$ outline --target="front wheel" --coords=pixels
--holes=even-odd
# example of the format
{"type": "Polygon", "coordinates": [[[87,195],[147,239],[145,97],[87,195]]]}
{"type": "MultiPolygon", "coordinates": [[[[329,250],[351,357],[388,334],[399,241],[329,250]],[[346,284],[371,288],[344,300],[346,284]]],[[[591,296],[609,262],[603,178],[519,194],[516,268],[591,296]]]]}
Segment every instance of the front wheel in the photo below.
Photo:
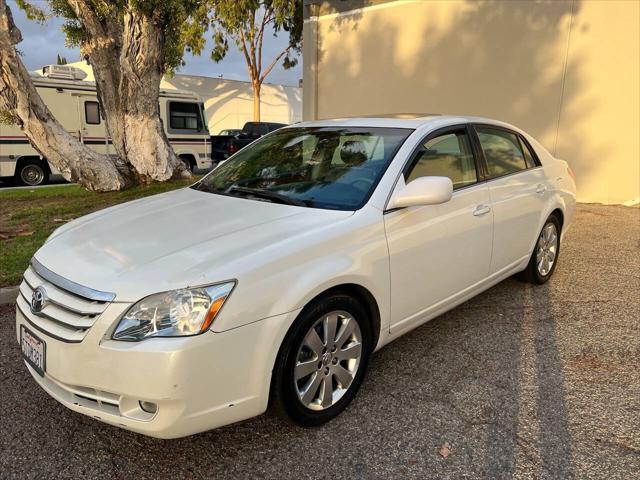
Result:
{"type": "Polygon", "coordinates": [[[524,274],[525,279],[531,283],[540,284],[546,283],[553,273],[556,267],[560,251],[560,238],[561,226],[559,220],[555,215],[551,215],[547,220],[540,233],[530,260],[524,274]]]}
{"type": "Polygon", "coordinates": [[[195,160],[192,160],[191,156],[179,156],[180,159],[183,163],[185,167],[186,171],[193,173],[195,168],[195,160]]]}
{"type": "Polygon", "coordinates": [[[335,294],[315,302],[301,314],[287,336],[280,350],[274,373],[273,395],[276,408],[296,423],[305,426],[317,426],[330,420],[342,412],[355,396],[363,380],[372,346],[372,333],[367,312],[357,300],[345,294],[335,294]]]}

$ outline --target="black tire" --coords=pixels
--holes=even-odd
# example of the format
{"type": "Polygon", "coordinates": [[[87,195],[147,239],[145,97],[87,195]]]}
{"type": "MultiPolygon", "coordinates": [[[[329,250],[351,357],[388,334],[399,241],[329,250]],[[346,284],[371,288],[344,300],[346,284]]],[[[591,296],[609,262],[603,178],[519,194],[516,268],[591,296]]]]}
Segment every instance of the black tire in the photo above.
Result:
{"type": "Polygon", "coordinates": [[[277,413],[296,424],[307,427],[318,426],[332,419],[342,412],[354,398],[363,380],[368,366],[368,362],[373,346],[373,337],[370,318],[366,310],[359,302],[349,295],[341,293],[335,293],[312,302],[302,311],[289,331],[280,349],[274,369],[271,389],[273,406],[277,413]],[[359,365],[349,386],[336,403],[323,410],[312,410],[303,404],[296,390],[296,383],[294,379],[294,370],[300,348],[305,337],[316,322],[334,310],[348,312],[359,327],[362,338],[362,347],[359,365]]]}
{"type": "Polygon", "coordinates": [[[16,184],[26,186],[36,186],[48,183],[49,179],[49,168],[46,162],[36,158],[31,158],[27,159],[21,159],[17,165],[14,177],[16,184]]]}
{"type": "Polygon", "coordinates": [[[195,161],[192,157],[191,155],[184,155],[179,157],[185,165],[187,169],[187,170],[193,173],[195,168],[195,161]]]}
{"type": "Polygon", "coordinates": [[[546,221],[542,229],[536,238],[536,242],[529,262],[526,268],[521,275],[522,279],[530,283],[539,285],[546,283],[553,274],[557,266],[560,254],[560,244],[561,222],[555,214],[551,214],[546,221]],[[548,273],[544,274],[541,273],[538,268],[537,255],[540,237],[549,224],[553,224],[557,235],[557,246],[554,260],[548,273]]]}

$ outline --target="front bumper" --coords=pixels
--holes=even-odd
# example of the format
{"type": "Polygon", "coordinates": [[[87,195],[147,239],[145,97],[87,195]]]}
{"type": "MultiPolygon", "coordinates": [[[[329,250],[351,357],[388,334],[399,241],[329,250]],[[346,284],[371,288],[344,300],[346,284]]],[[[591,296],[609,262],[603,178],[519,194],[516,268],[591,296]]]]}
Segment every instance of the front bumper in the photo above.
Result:
{"type": "Polygon", "coordinates": [[[43,378],[27,365],[36,382],[55,399],[72,410],[98,419],[106,423],[157,438],[176,438],[212,429],[261,414],[267,409],[272,368],[280,345],[297,312],[272,317],[221,333],[208,332],[199,336],[180,338],[153,338],[138,342],[120,342],[111,340],[106,333],[113,322],[129,305],[112,303],[80,343],[68,343],[55,339],[40,331],[17,309],[16,322],[18,342],[20,333],[20,325],[24,325],[46,342],[46,372],[43,378]],[[156,414],[145,413],[139,406],[140,401],[155,402],[158,407],[156,414]]]}

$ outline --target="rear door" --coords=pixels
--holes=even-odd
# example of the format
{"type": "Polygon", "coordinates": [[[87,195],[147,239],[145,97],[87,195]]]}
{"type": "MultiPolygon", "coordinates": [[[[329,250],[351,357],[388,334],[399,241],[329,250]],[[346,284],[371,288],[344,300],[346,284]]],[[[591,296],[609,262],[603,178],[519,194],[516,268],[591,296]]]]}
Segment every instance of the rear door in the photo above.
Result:
{"type": "Polygon", "coordinates": [[[494,236],[491,272],[495,273],[513,266],[530,255],[532,246],[538,232],[540,217],[546,199],[549,193],[549,187],[543,170],[533,152],[522,137],[517,133],[507,129],[490,125],[474,125],[475,138],[482,153],[484,166],[487,172],[487,182],[494,212],[494,236]]]}
{"type": "Polygon", "coordinates": [[[427,136],[413,156],[399,180],[400,186],[422,176],[448,176],[454,184],[453,198],[445,204],[411,207],[385,212],[384,218],[390,257],[391,289],[391,333],[400,333],[431,316],[450,300],[455,299],[462,291],[488,277],[491,258],[493,219],[488,188],[482,180],[469,130],[465,124],[440,130],[427,136]]]}

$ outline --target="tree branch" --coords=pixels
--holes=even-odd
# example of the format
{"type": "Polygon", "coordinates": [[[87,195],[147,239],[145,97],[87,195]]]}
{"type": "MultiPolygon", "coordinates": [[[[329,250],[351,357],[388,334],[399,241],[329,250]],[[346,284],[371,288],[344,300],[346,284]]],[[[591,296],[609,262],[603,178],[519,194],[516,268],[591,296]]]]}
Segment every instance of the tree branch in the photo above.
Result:
{"type": "Polygon", "coordinates": [[[266,69],[260,78],[260,83],[262,83],[271,71],[281,58],[287,54],[292,47],[290,44],[289,46],[281,52],[280,52],[266,69]]]}
{"type": "Polygon", "coordinates": [[[244,34],[241,28],[239,32],[240,37],[242,50],[247,64],[248,71],[252,81],[253,81],[256,76],[254,70],[254,66],[251,61],[247,48],[244,34]]]}
{"type": "Polygon", "coordinates": [[[96,35],[105,36],[106,33],[92,5],[87,0],[67,0],[67,2],[81,23],[83,27],[87,30],[90,35],[94,36],[96,35]]]}
{"type": "Polygon", "coordinates": [[[125,176],[127,172],[126,165],[120,171],[112,159],[106,155],[97,153],[81,143],[64,128],[54,117],[38,93],[31,77],[15,49],[15,43],[20,37],[19,31],[15,25],[9,8],[4,0],[0,0],[0,105],[8,110],[10,114],[36,151],[54,167],[61,172],[65,179],[79,183],[91,190],[102,191],[119,190],[128,184],[125,176]]]}
{"type": "Polygon", "coordinates": [[[271,20],[271,15],[273,11],[272,9],[268,9],[263,16],[260,28],[258,35],[257,43],[258,51],[258,58],[257,71],[260,72],[262,71],[262,52],[264,31],[266,26],[271,20]]]}
{"type": "Polygon", "coordinates": [[[249,40],[250,54],[252,62],[254,73],[254,78],[258,78],[260,72],[257,67],[258,66],[256,56],[256,44],[257,38],[255,28],[255,18],[256,10],[253,10],[252,14],[249,21],[249,27],[247,32],[247,36],[249,40]]]}

